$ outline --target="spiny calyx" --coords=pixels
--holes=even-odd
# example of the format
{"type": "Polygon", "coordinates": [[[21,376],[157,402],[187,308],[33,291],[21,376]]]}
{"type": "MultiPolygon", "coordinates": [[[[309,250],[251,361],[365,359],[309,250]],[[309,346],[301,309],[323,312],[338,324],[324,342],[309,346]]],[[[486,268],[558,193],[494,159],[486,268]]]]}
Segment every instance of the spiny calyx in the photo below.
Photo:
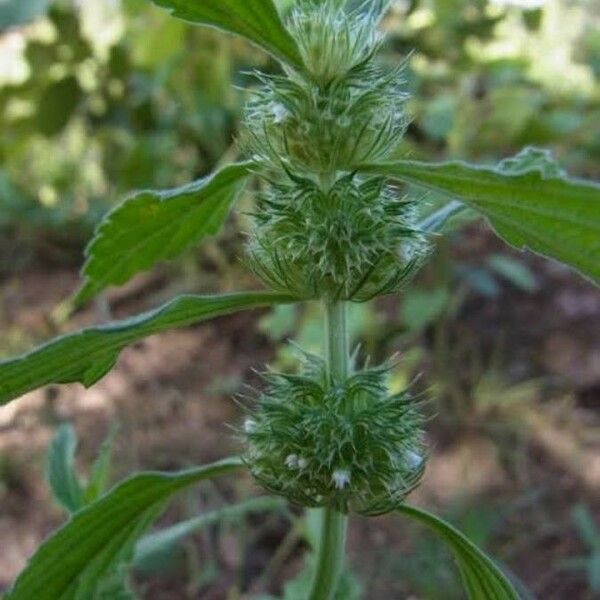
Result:
{"type": "Polygon", "coordinates": [[[423,419],[414,400],[407,390],[393,395],[388,392],[389,365],[363,370],[352,375],[346,381],[337,383],[330,380],[321,359],[307,354],[300,374],[294,375],[270,372],[264,375],[267,387],[259,396],[256,408],[248,413],[244,426],[246,445],[245,460],[257,481],[271,492],[285,497],[297,505],[308,507],[329,506],[343,512],[353,511],[365,515],[382,514],[394,510],[419,483],[425,467],[425,454],[423,440],[423,419]]]}
{"type": "Polygon", "coordinates": [[[414,208],[411,202],[402,199],[379,178],[363,179],[353,175],[338,179],[327,191],[310,179],[296,177],[290,182],[273,183],[267,191],[259,195],[254,217],[256,226],[248,248],[251,266],[257,275],[271,287],[280,290],[291,291],[300,297],[312,298],[325,296],[332,299],[363,301],[379,295],[396,291],[415,270],[426,251],[426,243],[421,233],[414,228],[414,208]]]}
{"type": "Polygon", "coordinates": [[[363,3],[362,7],[350,9],[346,6],[347,2],[338,0],[298,0],[291,12],[287,25],[299,48],[305,69],[312,80],[320,84],[327,84],[367,61],[377,50],[383,37],[377,30],[375,26],[380,11],[368,9],[368,4],[374,5],[372,0],[363,3]]]}
{"type": "Polygon", "coordinates": [[[387,73],[376,64],[375,54],[382,40],[375,25],[381,8],[370,8],[367,2],[351,9],[341,0],[300,0],[292,10],[288,25],[305,59],[304,71],[288,70],[285,76],[258,75],[261,84],[247,106],[244,144],[260,167],[259,172],[265,183],[253,215],[254,226],[248,246],[251,268],[269,287],[293,293],[301,298],[361,301],[397,291],[422,262],[429,248],[415,226],[416,216],[412,204],[398,197],[396,190],[386,185],[384,178],[361,178],[356,171],[360,164],[386,159],[395,151],[405,131],[406,123],[401,66],[387,73]]]}
{"type": "Polygon", "coordinates": [[[403,91],[402,64],[387,72],[376,63],[375,56],[381,40],[373,18],[356,11],[348,12],[331,1],[321,3],[303,2],[293,10],[289,25],[291,32],[305,56],[306,71],[289,71],[286,76],[258,75],[261,86],[254,92],[246,110],[245,144],[250,153],[280,172],[282,164],[295,171],[315,175],[322,173],[349,172],[362,163],[374,162],[388,158],[399,145],[407,124],[404,104],[408,95],[403,91]]]}

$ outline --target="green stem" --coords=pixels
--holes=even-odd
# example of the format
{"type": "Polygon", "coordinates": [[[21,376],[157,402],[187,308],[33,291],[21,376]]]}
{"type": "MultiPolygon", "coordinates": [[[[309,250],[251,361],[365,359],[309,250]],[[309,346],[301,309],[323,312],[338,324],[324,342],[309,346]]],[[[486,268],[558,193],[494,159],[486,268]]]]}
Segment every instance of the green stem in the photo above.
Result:
{"type": "MultiPolygon", "coordinates": [[[[347,516],[332,508],[324,508],[319,510],[320,516],[320,531],[316,551],[316,569],[313,579],[309,596],[309,600],[333,600],[343,567],[344,561],[347,521],[347,516]]],[[[330,380],[334,385],[345,380],[349,371],[348,333],[347,322],[347,305],[343,302],[326,302],[325,307],[326,351],[327,368],[330,380]]]]}
{"type": "Polygon", "coordinates": [[[347,317],[347,304],[344,302],[326,302],[325,306],[326,358],[328,373],[331,379],[337,383],[341,383],[348,377],[349,365],[349,351],[347,317]]]}

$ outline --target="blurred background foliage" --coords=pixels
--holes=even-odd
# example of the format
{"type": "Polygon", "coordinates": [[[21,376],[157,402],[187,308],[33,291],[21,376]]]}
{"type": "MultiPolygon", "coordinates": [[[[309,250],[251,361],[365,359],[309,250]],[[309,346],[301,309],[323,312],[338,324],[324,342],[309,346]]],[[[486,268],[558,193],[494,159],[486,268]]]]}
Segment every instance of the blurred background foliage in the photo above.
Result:
{"type": "MultiPolygon", "coordinates": [[[[430,393],[434,452],[444,457],[445,471],[433,463],[429,477],[436,501],[451,508],[450,515],[478,543],[493,550],[543,599],[593,599],[598,591],[598,469],[593,457],[600,429],[600,299],[593,287],[557,265],[509,250],[476,221],[439,240],[431,263],[402,297],[351,307],[352,338],[375,361],[400,348],[403,356],[394,370],[393,385],[399,389],[409,384],[430,393]],[[475,462],[493,481],[499,464],[503,474],[499,492],[481,492],[475,462]],[[454,468],[465,481],[449,481],[445,472],[454,468]]],[[[247,43],[208,29],[193,28],[152,7],[146,0],[0,0],[0,278],[14,304],[10,284],[31,270],[41,281],[43,297],[47,280],[38,273],[73,274],[82,261],[82,250],[99,218],[133,189],[178,186],[211,172],[219,163],[235,158],[240,117],[255,68],[274,72],[278,66],[247,43]]],[[[547,146],[573,175],[600,180],[600,3],[596,0],[397,0],[383,24],[389,35],[381,60],[393,65],[404,60],[411,124],[398,152],[403,157],[495,161],[531,144],[547,146]]],[[[362,575],[374,598],[405,597],[447,600],[462,598],[448,558],[429,538],[418,535],[398,542],[399,553],[390,556],[389,544],[372,544],[362,575]]],[[[217,242],[212,240],[170,267],[127,308],[136,311],[172,295],[173,291],[227,291],[255,284],[238,261],[243,247],[244,214],[233,218],[217,242]]],[[[316,306],[281,307],[259,317],[259,339],[232,333],[233,360],[257,360],[255,352],[283,369],[294,365],[294,351],[286,342],[291,337],[307,350],[320,351],[321,324],[316,306]]],[[[6,322],[0,310],[0,321],[6,330],[0,354],[14,353],[62,328],[62,323],[6,322]]],[[[208,377],[204,395],[225,397],[239,390],[246,373],[240,369],[208,377]]],[[[20,466],[8,453],[0,458],[0,496],[18,485],[20,466]]],[[[200,566],[194,553],[194,568],[186,567],[196,589],[219,578],[213,563],[200,566]]],[[[295,546],[287,534],[277,555],[279,569],[295,546]]],[[[440,199],[412,189],[408,193],[422,195],[424,207],[434,206],[440,199]]],[[[141,466],[163,467],[160,454],[141,466]]],[[[110,316],[104,304],[94,320],[110,316]]],[[[166,461],[186,464],[190,455],[166,461]]]]}
{"type": "MultiPolygon", "coordinates": [[[[0,106],[0,228],[11,233],[19,251],[27,242],[39,250],[39,235],[57,251],[78,251],[101,214],[133,188],[173,186],[207,173],[229,150],[236,134],[245,94],[242,88],[253,84],[249,71],[256,67],[270,69],[263,56],[245,43],[209,30],[192,28],[154,9],[143,0],[36,1],[4,0],[0,5],[0,106]]],[[[598,177],[600,166],[600,35],[598,5],[592,0],[537,2],[513,0],[405,0],[397,2],[385,24],[390,36],[384,59],[392,64],[410,57],[406,71],[412,124],[400,152],[409,156],[470,158],[484,160],[505,156],[528,144],[543,144],[553,149],[564,166],[576,174],[598,177]]]]}

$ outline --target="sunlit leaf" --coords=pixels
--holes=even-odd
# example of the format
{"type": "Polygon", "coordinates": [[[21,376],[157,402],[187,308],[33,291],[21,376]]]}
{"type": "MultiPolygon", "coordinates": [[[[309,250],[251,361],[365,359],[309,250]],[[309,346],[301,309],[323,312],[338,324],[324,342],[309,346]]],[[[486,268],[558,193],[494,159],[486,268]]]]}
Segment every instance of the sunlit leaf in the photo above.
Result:
{"type": "Polygon", "coordinates": [[[442,163],[428,163],[412,161],[397,161],[379,164],[365,165],[361,170],[416,184],[452,196],[484,214],[488,218],[496,232],[510,244],[521,249],[528,249],[571,265],[594,280],[600,281],[600,185],[566,176],[544,152],[529,148],[518,156],[495,167],[480,167],[458,161],[442,163]]]}
{"type": "Polygon", "coordinates": [[[142,191],[131,197],[111,211],[99,225],[86,252],[87,260],[83,269],[84,283],[77,296],[77,303],[85,302],[107,286],[123,284],[138,272],[149,269],[158,262],[173,259],[206,236],[217,234],[229,214],[232,202],[240,191],[254,163],[247,162],[229,165],[213,175],[177,189],[165,191],[142,191]]]}
{"type": "Polygon", "coordinates": [[[56,500],[68,511],[73,513],[79,510],[83,505],[83,491],[75,471],[74,463],[77,440],[73,427],[69,424],[63,424],[59,428],[49,447],[48,456],[47,476],[50,487],[56,500]]]}
{"type": "Polygon", "coordinates": [[[193,23],[212,26],[243,37],[265,50],[280,60],[297,68],[302,67],[302,61],[296,43],[284,26],[277,10],[272,0],[151,0],[156,4],[170,11],[172,15],[193,23]]]}
{"type": "Polygon", "coordinates": [[[130,561],[135,543],[165,508],[166,504],[174,494],[197,482],[232,472],[240,468],[243,464],[238,458],[231,458],[210,465],[176,473],[142,473],[125,480],[96,502],[77,513],[38,549],[16,581],[12,590],[5,596],[5,600],[82,600],[98,597],[99,592],[108,597],[103,587],[107,579],[110,583],[116,572],[122,570],[122,566],[130,561]]]}
{"type": "Polygon", "coordinates": [[[451,525],[438,517],[424,510],[408,505],[402,505],[399,510],[400,513],[420,522],[436,533],[448,544],[454,555],[470,600],[520,600],[519,594],[515,590],[512,584],[496,564],[464,535],[451,525]]]}
{"type": "Polygon", "coordinates": [[[79,382],[88,387],[106,375],[115,364],[122,349],[128,345],[150,335],[174,328],[182,327],[219,316],[239,311],[260,307],[293,302],[294,298],[286,294],[263,292],[229,294],[220,296],[182,296],[156,309],[132,318],[82,330],[56,339],[22,356],[0,363],[0,405],[20,396],[27,392],[52,383],[68,383],[79,382]]]}

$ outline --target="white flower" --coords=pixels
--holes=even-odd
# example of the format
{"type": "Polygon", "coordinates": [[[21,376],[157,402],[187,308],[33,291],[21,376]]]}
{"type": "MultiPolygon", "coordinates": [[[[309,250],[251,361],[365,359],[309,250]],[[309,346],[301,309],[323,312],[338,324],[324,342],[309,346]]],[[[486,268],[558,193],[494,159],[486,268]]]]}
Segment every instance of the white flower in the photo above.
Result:
{"type": "Polygon", "coordinates": [[[248,434],[254,433],[256,430],[256,423],[253,419],[249,418],[246,418],[244,422],[244,431],[248,434]]]}
{"type": "Polygon", "coordinates": [[[293,469],[297,468],[298,466],[298,456],[295,454],[289,454],[285,459],[285,464],[288,468],[293,469]]]}
{"type": "Polygon", "coordinates": [[[421,465],[423,461],[423,457],[417,453],[412,451],[407,451],[405,456],[408,466],[412,469],[417,469],[421,465]]]}
{"type": "Polygon", "coordinates": [[[271,108],[275,123],[282,123],[286,119],[288,115],[288,111],[285,106],[279,103],[273,103],[271,108]]]}
{"type": "Polygon", "coordinates": [[[333,483],[337,489],[344,489],[350,482],[350,472],[345,469],[337,469],[333,472],[332,479],[333,483]]]}
{"type": "Polygon", "coordinates": [[[299,469],[305,469],[308,463],[306,459],[301,457],[300,457],[297,462],[297,465],[299,469]]]}

